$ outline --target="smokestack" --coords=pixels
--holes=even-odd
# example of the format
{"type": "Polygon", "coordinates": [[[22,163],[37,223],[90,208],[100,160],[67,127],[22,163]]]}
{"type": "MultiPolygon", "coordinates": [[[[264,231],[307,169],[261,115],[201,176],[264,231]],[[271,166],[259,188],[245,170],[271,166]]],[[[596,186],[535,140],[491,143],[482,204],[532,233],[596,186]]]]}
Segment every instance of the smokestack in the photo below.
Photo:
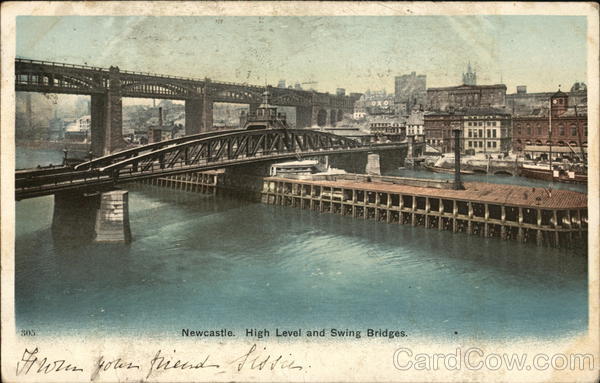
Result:
{"type": "Polygon", "coordinates": [[[26,102],[26,128],[28,133],[31,133],[33,127],[32,118],[32,106],[31,93],[27,92],[25,96],[26,102]]]}
{"type": "Polygon", "coordinates": [[[162,131],[163,123],[163,118],[162,111],[162,107],[159,107],[159,127],[162,131]]]}
{"type": "Polygon", "coordinates": [[[460,135],[461,129],[453,129],[454,137],[454,147],[455,165],[454,190],[464,190],[464,187],[461,181],[460,176],[460,169],[461,165],[460,154],[460,135]]]}

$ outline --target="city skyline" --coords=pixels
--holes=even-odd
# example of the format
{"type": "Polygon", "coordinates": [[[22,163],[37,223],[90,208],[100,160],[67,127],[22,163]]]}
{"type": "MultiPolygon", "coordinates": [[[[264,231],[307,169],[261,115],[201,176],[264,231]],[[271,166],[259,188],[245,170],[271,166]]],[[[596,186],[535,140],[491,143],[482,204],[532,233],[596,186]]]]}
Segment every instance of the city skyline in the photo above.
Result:
{"type": "Polygon", "coordinates": [[[394,77],[415,71],[427,75],[427,88],[459,85],[468,62],[475,66],[479,84],[505,83],[509,93],[515,93],[517,85],[526,85],[530,92],[555,90],[560,83],[567,90],[576,81],[586,82],[586,18],[565,16],[502,16],[318,17],[135,17],[76,16],[58,17],[24,16],[17,19],[17,36],[16,53],[18,57],[107,67],[114,64],[125,70],[146,71],[174,75],[212,78],[216,80],[276,85],[281,78],[291,85],[297,82],[316,81],[314,89],[333,93],[337,87],[346,88],[347,92],[363,92],[369,89],[384,89],[393,92],[394,77]],[[74,33],[79,43],[73,44],[74,33]]]}

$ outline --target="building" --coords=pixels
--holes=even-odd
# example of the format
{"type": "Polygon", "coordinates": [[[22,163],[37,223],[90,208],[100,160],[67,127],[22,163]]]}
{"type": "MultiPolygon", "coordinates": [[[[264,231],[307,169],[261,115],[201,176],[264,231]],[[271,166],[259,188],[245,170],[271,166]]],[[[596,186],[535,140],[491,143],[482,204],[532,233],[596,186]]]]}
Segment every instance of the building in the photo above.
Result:
{"type": "Polygon", "coordinates": [[[581,105],[573,104],[569,93],[565,93],[560,90],[551,95],[545,108],[538,108],[528,115],[513,116],[513,149],[524,154],[526,158],[543,160],[547,160],[552,152],[552,160],[564,158],[573,159],[582,159],[583,154],[587,152],[587,104],[581,105]]]}
{"type": "Polygon", "coordinates": [[[411,113],[407,119],[406,124],[406,136],[420,136],[424,135],[424,112],[419,111],[411,113]]]}
{"type": "Polygon", "coordinates": [[[463,118],[463,130],[462,134],[463,150],[467,152],[476,153],[493,153],[508,152],[511,147],[511,115],[503,109],[472,109],[465,111],[463,118]]]}
{"type": "Polygon", "coordinates": [[[353,119],[357,120],[366,118],[367,114],[366,106],[365,105],[365,101],[359,99],[359,100],[355,102],[353,112],[353,119]]]}
{"type": "Polygon", "coordinates": [[[398,113],[402,115],[408,115],[413,108],[417,107],[420,109],[424,108],[427,100],[426,75],[417,75],[416,72],[412,72],[412,73],[395,77],[395,102],[398,113]]]}
{"type": "Polygon", "coordinates": [[[426,112],[424,116],[424,126],[425,142],[432,147],[443,152],[450,152],[454,150],[454,138],[453,129],[461,130],[461,151],[473,153],[497,153],[509,151],[511,146],[511,116],[505,109],[485,108],[465,108],[448,112],[426,112]]]}
{"type": "Polygon", "coordinates": [[[91,115],[87,115],[77,119],[66,127],[65,130],[64,138],[68,140],[80,142],[89,142],[91,133],[91,115]]]}
{"type": "Polygon", "coordinates": [[[448,87],[432,88],[427,89],[427,110],[432,111],[447,111],[460,108],[503,108],[506,104],[506,86],[502,84],[494,85],[464,85],[448,87]]]}
{"type": "MultiPolygon", "coordinates": [[[[527,93],[527,86],[521,84],[517,89],[516,93],[506,95],[506,103],[513,116],[526,116],[535,114],[537,110],[547,108],[550,98],[555,92],[549,92],[527,93]]],[[[582,107],[587,106],[587,88],[585,83],[580,82],[576,82],[571,88],[569,92],[566,92],[569,98],[569,105],[573,106],[577,105],[582,107]]]]}
{"type": "Polygon", "coordinates": [[[263,101],[254,112],[247,113],[243,110],[240,115],[240,127],[247,130],[264,129],[275,129],[288,128],[286,113],[279,113],[276,106],[270,104],[270,93],[267,89],[263,94],[263,101]]]}
{"type": "Polygon", "coordinates": [[[368,90],[357,102],[363,107],[368,115],[391,115],[395,114],[394,94],[387,94],[385,90],[372,92],[368,90]]]}
{"type": "Polygon", "coordinates": [[[397,119],[387,119],[385,120],[380,119],[369,122],[369,133],[373,135],[397,135],[406,136],[406,126],[404,122],[397,119]]]}
{"type": "Polygon", "coordinates": [[[429,146],[442,152],[452,152],[454,147],[453,130],[457,129],[462,131],[463,125],[463,116],[461,113],[454,111],[432,111],[424,113],[424,127],[425,141],[429,146]]]}

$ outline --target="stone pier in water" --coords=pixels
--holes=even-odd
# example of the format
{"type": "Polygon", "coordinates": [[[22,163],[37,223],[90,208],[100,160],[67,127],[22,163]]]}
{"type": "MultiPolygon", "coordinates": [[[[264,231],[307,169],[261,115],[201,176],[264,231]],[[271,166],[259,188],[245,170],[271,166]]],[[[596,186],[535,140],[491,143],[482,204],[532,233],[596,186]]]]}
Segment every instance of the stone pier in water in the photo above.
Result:
{"type": "Polygon", "coordinates": [[[73,238],[82,238],[100,242],[127,243],[131,241],[131,234],[128,207],[128,192],[121,190],[89,194],[67,192],[57,193],[55,197],[52,231],[54,238],[58,240],[73,238]]]}

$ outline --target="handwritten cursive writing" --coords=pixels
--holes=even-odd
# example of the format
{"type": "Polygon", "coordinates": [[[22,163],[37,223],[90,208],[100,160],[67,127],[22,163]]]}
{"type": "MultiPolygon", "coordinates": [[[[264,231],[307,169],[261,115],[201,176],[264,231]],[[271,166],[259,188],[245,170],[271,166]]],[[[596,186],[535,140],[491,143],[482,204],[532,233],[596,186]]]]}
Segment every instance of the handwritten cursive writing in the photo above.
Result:
{"type": "MultiPolygon", "coordinates": [[[[249,368],[252,370],[262,370],[266,368],[270,370],[281,369],[289,369],[302,370],[303,366],[296,364],[296,360],[290,360],[281,355],[276,356],[269,354],[265,355],[257,351],[257,345],[253,344],[247,353],[233,360],[230,364],[237,365],[236,367],[238,372],[242,371],[245,368],[249,368]]],[[[266,348],[262,349],[266,351],[266,348]]]]}
{"type": "MultiPolygon", "coordinates": [[[[164,371],[176,369],[184,370],[189,369],[195,369],[214,368],[218,369],[221,367],[217,364],[208,364],[208,361],[211,355],[207,355],[202,361],[198,362],[187,361],[183,361],[179,359],[173,360],[173,357],[166,357],[161,354],[161,350],[158,350],[156,354],[150,363],[150,367],[147,374],[146,379],[150,377],[153,371],[164,371]]],[[[175,349],[173,352],[176,353],[175,349]]]]}
{"type": "MultiPolygon", "coordinates": [[[[95,380],[100,374],[110,371],[124,371],[133,370],[140,371],[148,380],[152,375],[172,371],[197,370],[208,370],[218,374],[224,373],[228,370],[233,373],[238,373],[245,370],[256,371],[293,370],[297,371],[306,370],[305,366],[297,362],[291,353],[274,353],[268,352],[266,347],[259,347],[253,343],[250,348],[241,355],[228,362],[222,363],[214,361],[209,353],[191,358],[180,358],[176,356],[177,350],[166,352],[160,348],[150,360],[140,363],[134,359],[113,358],[100,355],[94,362],[91,368],[91,381],[95,380]]],[[[56,372],[83,372],[84,369],[65,359],[50,360],[42,355],[37,347],[31,350],[26,348],[16,364],[16,375],[24,375],[32,373],[45,374],[56,372]]]]}
{"type": "Polygon", "coordinates": [[[121,358],[119,358],[112,360],[104,360],[104,356],[100,356],[95,365],[91,378],[91,380],[95,380],[95,379],[101,371],[128,369],[140,369],[140,366],[131,362],[127,362],[121,358]]]}
{"type": "Polygon", "coordinates": [[[33,367],[37,365],[37,370],[33,369],[33,373],[41,373],[48,374],[52,372],[60,372],[64,371],[73,372],[81,372],[84,370],[68,362],[64,359],[59,359],[50,361],[45,357],[40,359],[38,356],[39,351],[37,347],[31,351],[26,348],[19,362],[17,362],[16,375],[24,374],[25,375],[31,371],[33,367]]]}

